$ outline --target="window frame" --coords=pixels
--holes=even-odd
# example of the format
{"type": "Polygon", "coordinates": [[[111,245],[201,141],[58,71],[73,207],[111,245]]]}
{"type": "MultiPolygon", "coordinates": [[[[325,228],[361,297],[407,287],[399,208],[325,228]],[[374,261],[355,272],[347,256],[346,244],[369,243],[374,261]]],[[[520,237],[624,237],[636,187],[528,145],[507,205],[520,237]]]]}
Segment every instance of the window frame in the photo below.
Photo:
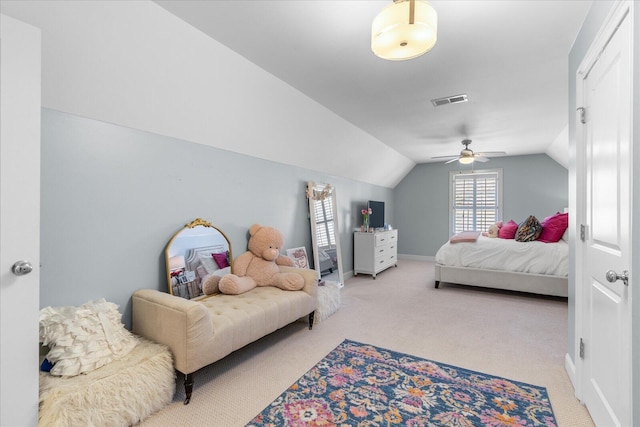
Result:
{"type": "MultiPolygon", "coordinates": [[[[458,209],[455,204],[456,179],[462,179],[457,177],[474,177],[474,203],[473,207],[474,225],[476,229],[476,215],[477,207],[475,201],[475,196],[477,188],[477,179],[484,175],[489,175],[496,176],[496,217],[495,222],[500,221],[503,217],[502,213],[503,195],[503,172],[502,168],[496,168],[494,169],[489,169],[465,171],[450,171],[449,175],[449,234],[453,235],[461,231],[456,231],[456,227],[455,214],[458,209]]],[[[487,231],[485,230],[477,230],[480,231],[487,231]]]]}

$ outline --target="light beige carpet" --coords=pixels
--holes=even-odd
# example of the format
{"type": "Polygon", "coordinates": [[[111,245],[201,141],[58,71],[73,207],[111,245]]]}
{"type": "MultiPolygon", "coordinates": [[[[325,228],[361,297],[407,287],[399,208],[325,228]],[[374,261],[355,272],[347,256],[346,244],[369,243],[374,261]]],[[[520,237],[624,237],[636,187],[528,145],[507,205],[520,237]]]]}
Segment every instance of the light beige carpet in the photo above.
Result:
{"type": "Polygon", "coordinates": [[[258,341],[195,373],[195,385],[191,403],[185,406],[182,379],[178,379],[177,391],[171,404],[145,420],[141,426],[243,426],[328,353],[346,338],[493,375],[546,387],[559,426],[594,426],[587,411],[575,398],[573,388],[564,368],[564,359],[567,348],[567,300],[443,284],[439,290],[433,287],[434,263],[417,261],[399,260],[399,266],[379,274],[376,280],[365,274],[347,280],[341,296],[341,309],[309,331],[304,323],[294,323],[258,341]]]}

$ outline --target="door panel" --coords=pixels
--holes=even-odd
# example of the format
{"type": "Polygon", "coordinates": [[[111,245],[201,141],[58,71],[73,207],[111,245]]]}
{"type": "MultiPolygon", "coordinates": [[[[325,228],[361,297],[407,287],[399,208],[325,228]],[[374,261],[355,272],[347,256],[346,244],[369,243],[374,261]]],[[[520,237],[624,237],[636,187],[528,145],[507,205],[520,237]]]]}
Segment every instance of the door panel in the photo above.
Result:
{"type": "Polygon", "coordinates": [[[0,399],[0,426],[36,426],[38,421],[38,356],[40,197],[40,30],[22,23],[4,15],[0,15],[0,399]],[[22,276],[12,274],[12,265],[18,260],[27,260],[33,265],[33,272],[22,276]]]}
{"type": "Polygon", "coordinates": [[[596,425],[623,426],[631,425],[631,322],[630,288],[620,280],[611,283],[606,278],[606,272],[611,269],[619,274],[631,268],[631,159],[630,119],[631,115],[630,20],[627,13],[621,18],[620,27],[612,29],[613,34],[583,79],[583,101],[587,112],[584,132],[586,193],[585,198],[585,218],[588,228],[582,263],[584,270],[580,303],[584,304],[584,321],[582,335],[585,345],[582,369],[583,399],[596,425]]]}

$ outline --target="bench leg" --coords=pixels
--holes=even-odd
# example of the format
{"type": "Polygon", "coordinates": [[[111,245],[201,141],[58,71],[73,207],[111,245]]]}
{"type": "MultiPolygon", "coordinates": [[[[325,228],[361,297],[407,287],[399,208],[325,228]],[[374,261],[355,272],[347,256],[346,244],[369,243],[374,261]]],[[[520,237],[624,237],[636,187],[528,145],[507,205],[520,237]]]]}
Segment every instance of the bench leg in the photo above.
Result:
{"type": "Polygon", "coordinates": [[[309,314],[309,330],[312,330],[314,320],[315,312],[316,311],[314,311],[309,314]]]}
{"type": "Polygon", "coordinates": [[[185,405],[189,404],[191,397],[193,389],[193,373],[189,373],[191,374],[186,374],[184,377],[184,381],[185,393],[186,397],[184,401],[184,405],[185,405]]]}
{"type": "Polygon", "coordinates": [[[435,288],[437,289],[439,288],[439,284],[440,282],[436,280],[435,283],[435,288]]]}

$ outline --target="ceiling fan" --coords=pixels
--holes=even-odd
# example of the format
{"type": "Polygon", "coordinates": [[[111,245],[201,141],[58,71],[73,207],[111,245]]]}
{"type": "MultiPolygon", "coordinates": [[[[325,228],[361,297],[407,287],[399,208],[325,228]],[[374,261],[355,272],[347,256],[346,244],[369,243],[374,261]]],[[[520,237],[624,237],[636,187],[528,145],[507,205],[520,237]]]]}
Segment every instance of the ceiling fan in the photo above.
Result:
{"type": "Polygon", "coordinates": [[[483,152],[475,153],[467,147],[471,144],[472,140],[468,139],[462,140],[462,144],[465,148],[461,150],[460,154],[456,155],[440,156],[432,157],[432,159],[448,159],[445,164],[451,163],[455,161],[458,161],[463,164],[470,164],[475,161],[486,162],[490,159],[488,157],[502,156],[506,155],[506,152],[483,152]]]}

